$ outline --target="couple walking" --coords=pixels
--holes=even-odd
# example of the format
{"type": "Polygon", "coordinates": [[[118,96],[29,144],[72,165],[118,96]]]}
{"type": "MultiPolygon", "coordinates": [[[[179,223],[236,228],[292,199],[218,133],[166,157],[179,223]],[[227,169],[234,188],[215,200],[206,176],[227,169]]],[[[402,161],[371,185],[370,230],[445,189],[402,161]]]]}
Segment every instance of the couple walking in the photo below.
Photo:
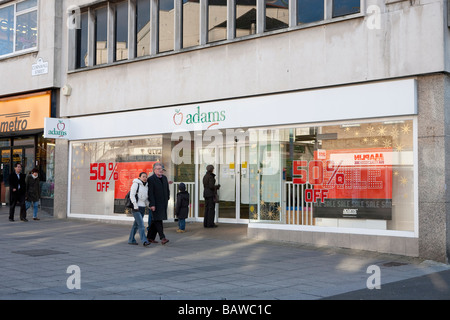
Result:
{"type": "Polygon", "coordinates": [[[163,245],[170,241],[165,236],[163,230],[163,220],[167,220],[167,209],[170,196],[169,186],[167,177],[163,175],[164,168],[162,164],[158,162],[153,165],[153,174],[149,178],[145,172],[141,172],[138,178],[133,180],[130,192],[130,198],[134,206],[132,212],[135,220],[132,227],[129,238],[127,243],[137,245],[135,237],[136,232],[139,231],[140,238],[144,246],[148,246],[152,243],[159,243],[155,239],[157,232],[163,245]],[[150,208],[148,223],[149,226],[147,236],[145,236],[145,231],[144,220],[145,210],[147,206],[150,208]]]}

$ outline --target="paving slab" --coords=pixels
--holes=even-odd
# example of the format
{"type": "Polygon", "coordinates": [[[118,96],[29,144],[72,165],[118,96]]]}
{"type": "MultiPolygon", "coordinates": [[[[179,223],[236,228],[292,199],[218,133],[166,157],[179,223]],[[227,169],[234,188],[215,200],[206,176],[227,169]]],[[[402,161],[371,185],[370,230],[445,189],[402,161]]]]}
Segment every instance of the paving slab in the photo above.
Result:
{"type": "MultiPolygon", "coordinates": [[[[337,297],[354,291],[353,298],[366,297],[370,290],[367,286],[369,265],[379,267],[382,289],[389,284],[450,270],[449,265],[407,257],[370,252],[326,247],[316,247],[299,244],[257,240],[247,238],[247,225],[221,224],[216,229],[204,229],[201,223],[187,223],[187,233],[177,233],[175,223],[165,223],[165,234],[170,241],[167,245],[153,244],[147,247],[127,244],[131,224],[113,224],[75,219],[57,219],[42,212],[40,221],[9,222],[6,208],[0,208],[0,300],[222,300],[313,300],[337,297]],[[70,270],[71,265],[78,267],[79,273],[70,270]],[[80,287],[74,287],[78,280],[80,287]]],[[[426,299],[426,292],[421,296],[426,299]]]]}

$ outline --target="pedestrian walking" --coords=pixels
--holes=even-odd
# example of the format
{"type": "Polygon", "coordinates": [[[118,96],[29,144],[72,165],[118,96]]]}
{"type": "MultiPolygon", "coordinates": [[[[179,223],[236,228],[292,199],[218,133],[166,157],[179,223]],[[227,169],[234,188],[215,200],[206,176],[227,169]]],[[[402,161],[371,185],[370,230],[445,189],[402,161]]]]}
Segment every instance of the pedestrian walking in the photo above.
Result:
{"type": "Polygon", "coordinates": [[[164,168],[161,163],[158,162],[153,165],[153,175],[150,176],[148,180],[148,195],[150,211],[152,215],[152,221],[147,236],[148,241],[152,243],[159,243],[155,239],[157,232],[163,245],[170,241],[165,237],[163,229],[163,220],[167,220],[167,209],[170,196],[169,184],[166,176],[163,174],[164,168]]]}
{"type": "Polygon", "coordinates": [[[33,209],[33,220],[40,220],[37,215],[38,213],[38,209],[40,197],[40,182],[38,176],[40,171],[35,167],[26,177],[25,181],[26,185],[25,202],[26,210],[28,210],[32,205],[33,209]]]}
{"type": "Polygon", "coordinates": [[[220,187],[220,184],[216,185],[216,181],[214,172],[214,166],[209,164],[206,168],[207,171],[203,178],[203,182],[204,190],[203,194],[205,201],[204,226],[206,228],[213,228],[218,226],[214,223],[215,215],[215,204],[218,199],[217,191],[220,187]]]}
{"type": "Polygon", "coordinates": [[[180,183],[179,186],[179,191],[177,194],[176,207],[175,214],[178,219],[178,228],[177,232],[182,233],[186,232],[185,231],[185,220],[188,216],[189,212],[189,205],[190,199],[189,194],[186,190],[186,187],[184,183],[180,183]]]}
{"type": "Polygon", "coordinates": [[[139,231],[140,239],[144,246],[148,246],[150,242],[149,243],[145,234],[145,227],[143,218],[145,214],[145,210],[148,204],[148,192],[147,175],[144,171],[139,174],[139,178],[134,179],[130,191],[130,199],[133,204],[132,212],[134,219],[135,219],[130,232],[128,243],[132,245],[137,245],[135,237],[136,232],[139,231]]]}
{"type": "Polygon", "coordinates": [[[20,220],[25,222],[28,221],[26,218],[25,191],[26,192],[25,174],[22,173],[22,167],[21,163],[16,163],[14,166],[14,172],[10,175],[9,179],[10,193],[10,204],[9,221],[14,221],[15,208],[18,203],[20,206],[20,220]]]}

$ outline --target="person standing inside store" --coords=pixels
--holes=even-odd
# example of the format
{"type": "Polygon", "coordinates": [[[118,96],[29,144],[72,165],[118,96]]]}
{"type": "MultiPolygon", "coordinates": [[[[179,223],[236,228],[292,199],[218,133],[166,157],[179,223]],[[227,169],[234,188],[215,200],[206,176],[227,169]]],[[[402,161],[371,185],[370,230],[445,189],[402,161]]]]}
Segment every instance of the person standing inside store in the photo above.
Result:
{"type": "Polygon", "coordinates": [[[162,244],[165,244],[170,241],[165,237],[163,229],[163,220],[167,219],[168,200],[170,199],[170,194],[169,185],[167,177],[163,174],[164,168],[161,163],[158,162],[153,165],[153,174],[148,179],[148,195],[150,211],[152,215],[152,220],[147,236],[148,241],[152,243],[157,243],[159,242],[154,240],[158,232],[162,244]]]}
{"type": "Polygon", "coordinates": [[[184,233],[185,231],[185,220],[188,216],[189,212],[189,194],[186,190],[186,187],[184,183],[180,183],[178,188],[180,192],[178,194],[177,192],[176,207],[175,214],[178,219],[178,223],[179,229],[176,231],[179,233],[184,233]]]}
{"type": "Polygon", "coordinates": [[[9,221],[14,221],[14,216],[16,206],[19,202],[20,208],[20,220],[25,222],[28,221],[26,218],[25,193],[26,191],[25,174],[22,173],[22,166],[19,162],[14,165],[14,172],[10,175],[9,179],[10,191],[10,206],[9,221]]]}
{"type": "Polygon", "coordinates": [[[220,184],[216,185],[216,181],[214,172],[214,166],[209,164],[206,168],[207,171],[203,178],[203,182],[204,190],[203,194],[205,201],[204,226],[206,228],[213,228],[218,226],[214,223],[215,215],[215,205],[218,196],[216,191],[220,188],[220,184]]]}
{"type": "Polygon", "coordinates": [[[135,220],[132,226],[129,237],[128,243],[132,245],[137,245],[135,237],[136,232],[139,231],[140,239],[144,246],[148,246],[150,243],[147,239],[145,232],[145,227],[143,218],[145,214],[145,210],[148,204],[148,192],[147,175],[144,171],[139,174],[139,178],[134,179],[130,191],[130,199],[133,204],[132,213],[135,220]]]}
{"type": "Polygon", "coordinates": [[[40,194],[40,182],[38,178],[38,174],[39,170],[35,167],[28,176],[27,174],[25,181],[26,185],[25,201],[26,205],[26,211],[33,205],[33,220],[41,220],[37,217],[40,194]]]}

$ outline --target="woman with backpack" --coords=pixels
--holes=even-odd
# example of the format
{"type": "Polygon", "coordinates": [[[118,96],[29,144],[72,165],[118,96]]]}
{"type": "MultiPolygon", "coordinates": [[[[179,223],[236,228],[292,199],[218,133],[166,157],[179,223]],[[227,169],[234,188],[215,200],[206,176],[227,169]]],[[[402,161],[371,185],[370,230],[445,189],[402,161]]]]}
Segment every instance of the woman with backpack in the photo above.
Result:
{"type": "Polygon", "coordinates": [[[136,232],[139,231],[140,239],[144,246],[148,246],[150,243],[147,239],[145,232],[144,220],[143,220],[145,213],[145,208],[149,205],[148,198],[148,194],[147,175],[144,171],[139,174],[139,178],[134,179],[130,190],[130,199],[133,204],[133,208],[131,210],[135,220],[131,229],[129,238],[128,243],[132,245],[137,245],[135,237],[136,232]]]}

